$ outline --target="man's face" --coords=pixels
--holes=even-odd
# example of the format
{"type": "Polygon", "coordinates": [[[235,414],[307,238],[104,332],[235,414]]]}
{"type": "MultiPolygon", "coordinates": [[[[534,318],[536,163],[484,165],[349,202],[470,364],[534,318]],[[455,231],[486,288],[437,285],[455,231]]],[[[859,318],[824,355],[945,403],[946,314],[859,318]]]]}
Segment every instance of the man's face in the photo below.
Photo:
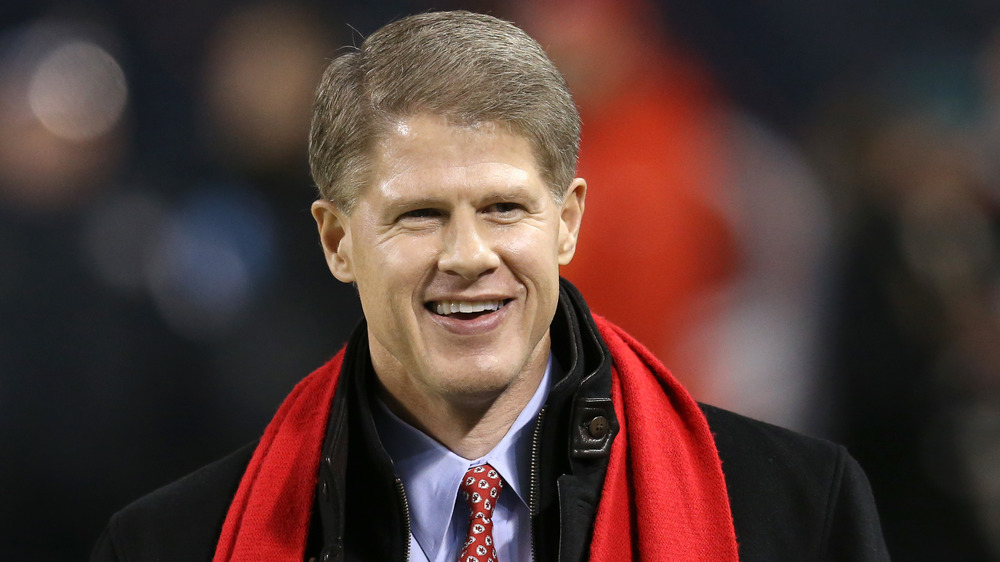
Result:
{"type": "Polygon", "coordinates": [[[380,380],[396,399],[413,404],[402,396],[410,393],[441,398],[455,404],[493,401],[510,387],[542,376],[549,349],[549,327],[558,301],[558,267],[573,258],[586,187],[579,178],[569,186],[563,203],[557,203],[541,176],[528,140],[490,122],[471,127],[453,126],[437,115],[419,114],[397,123],[375,150],[374,178],[348,216],[326,201],[316,202],[314,209],[329,264],[338,280],[356,282],[367,321],[372,359],[380,380]]]}

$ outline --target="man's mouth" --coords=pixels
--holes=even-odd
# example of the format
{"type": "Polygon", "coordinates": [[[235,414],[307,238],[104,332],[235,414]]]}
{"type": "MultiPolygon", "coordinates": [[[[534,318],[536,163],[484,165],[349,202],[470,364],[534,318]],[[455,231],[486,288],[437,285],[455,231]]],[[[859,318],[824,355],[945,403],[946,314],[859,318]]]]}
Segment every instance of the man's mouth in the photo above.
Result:
{"type": "Polygon", "coordinates": [[[511,299],[504,300],[464,301],[449,301],[445,300],[428,302],[426,306],[430,311],[438,315],[454,317],[460,319],[472,319],[487,314],[495,312],[507,304],[511,299]]]}

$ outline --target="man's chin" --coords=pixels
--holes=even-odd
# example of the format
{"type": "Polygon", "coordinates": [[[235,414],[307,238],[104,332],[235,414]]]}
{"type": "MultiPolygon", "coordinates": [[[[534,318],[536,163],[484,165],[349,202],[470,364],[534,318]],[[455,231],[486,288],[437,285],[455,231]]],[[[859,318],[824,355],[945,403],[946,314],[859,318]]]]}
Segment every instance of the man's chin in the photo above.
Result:
{"type": "Polygon", "coordinates": [[[544,373],[523,372],[519,369],[514,371],[508,368],[491,370],[480,369],[454,370],[449,378],[440,380],[442,393],[450,403],[477,406],[489,405],[506,395],[512,397],[514,401],[527,400],[534,392],[544,373]],[[522,398],[513,398],[514,394],[522,398]]]}
{"type": "Polygon", "coordinates": [[[448,366],[447,372],[439,371],[443,375],[439,380],[443,391],[452,395],[487,395],[493,393],[501,393],[509,387],[517,376],[508,369],[501,370],[499,369],[479,368],[475,365],[463,366],[460,362],[448,366]]]}

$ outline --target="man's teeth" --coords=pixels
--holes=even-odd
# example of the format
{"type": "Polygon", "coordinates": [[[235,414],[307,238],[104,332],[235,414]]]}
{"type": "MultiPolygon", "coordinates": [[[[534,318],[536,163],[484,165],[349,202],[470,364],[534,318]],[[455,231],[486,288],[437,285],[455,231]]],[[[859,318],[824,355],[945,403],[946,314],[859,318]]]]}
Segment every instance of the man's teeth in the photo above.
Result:
{"type": "Polygon", "coordinates": [[[474,313],[488,311],[496,311],[503,305],[503,301],[499,300],[493,300],[491,301],[437,301],[435,304],[435,312],[440,315],[449,315],[455,313],[474,313]]]}

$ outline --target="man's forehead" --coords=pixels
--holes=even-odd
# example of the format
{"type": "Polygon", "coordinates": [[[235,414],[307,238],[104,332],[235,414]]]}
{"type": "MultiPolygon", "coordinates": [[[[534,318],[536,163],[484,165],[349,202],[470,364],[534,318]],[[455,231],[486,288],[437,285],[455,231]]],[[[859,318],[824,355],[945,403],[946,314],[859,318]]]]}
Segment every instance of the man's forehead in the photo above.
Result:
{"type": "Polygon", "coordinates": [[[435,176],[457,182],[464,176],[480,176],[495,183],[510,183],[512,179],[517,183],[532,181],[539,176],[537,161],[530,142],[525,137],[513,133],[505,126],[491,122],[483,122],[470,125],[455,125],[440,116],[421,114],[394,122],[383,137],[374,147],[374,179],[376,183],[390,183],[400,176],[419,176],[426,181],[433,180],[435,176]],[[505,171],[509,177],[502,177],[505,171]]]}

